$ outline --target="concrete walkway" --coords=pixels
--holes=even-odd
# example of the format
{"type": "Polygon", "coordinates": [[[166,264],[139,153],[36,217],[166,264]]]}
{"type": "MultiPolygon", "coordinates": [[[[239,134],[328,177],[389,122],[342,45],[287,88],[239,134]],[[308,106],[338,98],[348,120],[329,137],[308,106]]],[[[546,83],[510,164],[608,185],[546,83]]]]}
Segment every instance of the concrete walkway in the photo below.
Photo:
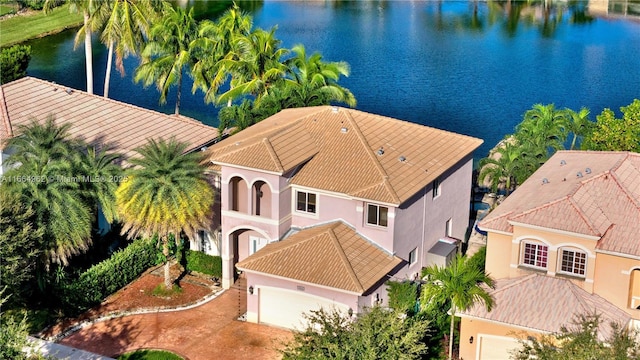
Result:
{"type": "Polygon", "coordinates": [[[186,310],[127,316],[96,323],[80,330],[63,339],[58,343],[115,358],[123,353],[139,349],[162,349],[171,351],[191,360],[227,359],[232,360],[237,359],[268,360],[281,358],[277,350],[285,342],[292,338],[292,334],[286,330],[238,321],[238,317],[246,312],[246,286],[240,282],[214,299],[200,306],[186,310]]]}
{"type": "Polygon", "coordinates": [[[55,359],[76,360],[115,360],[113,359],[86,351],[55,343],[31,337],[27,337],[31,347],[25,352],[28,354],[40,354],[45,356],[49,356],[55,359]]]}

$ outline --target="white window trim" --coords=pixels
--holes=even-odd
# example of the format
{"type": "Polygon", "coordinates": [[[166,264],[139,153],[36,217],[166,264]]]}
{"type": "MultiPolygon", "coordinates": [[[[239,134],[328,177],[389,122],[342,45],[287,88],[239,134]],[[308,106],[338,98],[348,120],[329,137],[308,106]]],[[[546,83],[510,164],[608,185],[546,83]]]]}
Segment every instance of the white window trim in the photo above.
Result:
{"type": "Polygon", "coordinates": [[[417,247],[413,249],[409,252],[408,259],[409,267],[410,267],[417,263],[417,247]],[[411,254],[414,253],[413,260],[412,262],[411,260],[411,254]]]}
{"type": "MultiPolygon", "coordinates": [[[[557,261],[558,261],[557,268],[557,273],[574,277],[586,278],[588,263],[588,259],[589,257],[587,253],[583,251],[572,248],[560,248],[558,252],[557,261]],[[563,252],[568,251],[575,253],[579,253],[585,255],[585,265],[584,274],[580,274],[572,272],[562,270],[563,252]]],[[[574,259],[575,261],[575,256],[574,259]]]]}
{"type": "Polygon", "coordinates": [[[441,196],[442,192],[442,188],[440,179],[438,178],[437,178],[433,180],[432,185],[432,198],[435,199],[436,199],[441,196]]]}
{"type": "Polygon", "coordinates": [[[390,214],[389,207],[382,205],[371,203],[366,203],[366,211],[364,212],[365,217],[364,222],[367,226],[376,228],[381,229],[387,229],[389,225],[389,219],[391,218],[390,214]],[[381,208],[386,208],[387,210],[387,225],[373,224],[368,222],[369,218],[369,206],[376,206],[378,209],[378,214],[377,218],[379,224],[380,221],[379,210],[381,208]]]}
{"type": "Polygon", "coordinates": [[[319,213],[319,194],[311,191],[297,189],[293,189],[294,195],[292,201],[292,209],[294,213],[305,216],[310,217],[317,218],[319,213]],[[306,202],[308,206],[308,198],[309,194],[313,194],[316,198],[315,203],[315,212],[311,212],[302,210],[298,210],[297,206],[298,202],[298,193],[306,193],[306,202]]]}
{"type": "MultiPolygon", "coordinates": [[[[549,267],[549,254],[551,250],[547,244],[539,242],[531,241],[522,241],[520,249],[520,260],[519,265],[525,267],[534,269],[547,271],[549,267]],[[543,246],[547,247],[547,257],[546,266],[542,267],[534,265],[524,263],[525,251],[526,244],[534,245],[538,247],[543,246]]],[[[537,255],[537,249],[536,252],[537,255]]]]}

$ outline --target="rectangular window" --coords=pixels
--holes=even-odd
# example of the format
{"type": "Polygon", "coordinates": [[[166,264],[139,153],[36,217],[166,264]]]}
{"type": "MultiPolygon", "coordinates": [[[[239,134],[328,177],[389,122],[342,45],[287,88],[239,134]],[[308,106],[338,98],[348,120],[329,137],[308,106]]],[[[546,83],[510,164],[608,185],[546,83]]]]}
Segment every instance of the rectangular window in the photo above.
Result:
{"type": "Polygon", "coordinates": [[[547,268],[548,250],[548,246],[544,245],[532,243],[524,243],[524,249],[523,264],[536,267],[543,268],[547,268]]]}
{"type": "Polygon", "coordinates": [[[373,225],[382,226],[386,227],[388,223],[388,208],[386,207],[370,204],[368,204],[367,219],[367,223],[373,225]]]}
{"type": "Polygon", "coordinates": [[[567,273],[583,276],[585,276],[586,270],[586,253],[581,252],[577,251],[567,250],[562,250],[561,265],[561,271],[567,273]]]}
{"type": "Polygon", "coordinates": [[[440,181],[437,177],[433,182],[433,187],[432,185],[433,191],[433,198],[435,198],[439,196],[440,194],[440,181]]]}
{"type": "Polygon", "coordinates": [[[408,259],[409,265],[410,266],[414,264],[417,260],[417,248],[415,248],[411,251],[410,251],[408,259]]]}
{"type": "Polygon", "coordinates": [[[299,191],[297,191],[297,205],[296,207],[297,211],[305,212],[315,214],[316,212],[316,194],[299,191]]]}

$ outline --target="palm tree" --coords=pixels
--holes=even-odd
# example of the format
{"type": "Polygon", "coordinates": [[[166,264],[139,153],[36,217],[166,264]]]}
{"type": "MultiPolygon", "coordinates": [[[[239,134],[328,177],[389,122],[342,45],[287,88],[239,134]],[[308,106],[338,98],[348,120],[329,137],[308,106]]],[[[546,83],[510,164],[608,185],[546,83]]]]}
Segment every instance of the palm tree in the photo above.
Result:
{"type": "Polygon", "coordinates": [[[444,303],[449,302],[451,307],[450,312],[451,320],[450,325],[449,348],[449,359],[452,360],[453,345],[454,319],[458,311],[463,311],[468,309],[478,302],[484,303],[488,311],[491,311],[493,304],[493,299],[483,285],[494,288],[494,280],[473,264],[468,262],[466,257],[458,254],[449,266],[442,267],[434,265],[423,269],[423,276],[427,282],[423,285],[420,300],[424,308],[431,303],[444,303]]]}
{"type": "Polygon", "coordinates": [[[216,102],[221,103],[236,99],[245,95],[255,95],[258,102],[262,96],[268,94],[269,87],[283,79],[287,70],[286,65],[281,62],[281,58],[288,53],[287,49],[280,48],[281,41],[275,37],[276,26],[269,31],[261,29],[255,29],[247,36],[237,38],[232,46],[234,50],[220,61],[220,66],[231,74],[231,89],[219,96],[216,102]]]}
{"type": "Polygon", "coordinates": [[[193,17],[193,8],[187,12],[181,8],[172,8],[169,4],[165,4],[164,14],[162,21],[152,27],[149,41],[142,53],[142,64],[137,68],[134,80],[137,82],[141,81],[145,87],[155,83],[160,93],[160,103],[164,105],[170,87],[175,85],[177,89],[175,113],[179,115],[180,99],[184,67],[192,69],[196,61],[192,53],[195,48],[194,42],[198,35],[198,23],[193,17]]]}
{"type": "Polygon", "coordinates": [[[190,234],[200,229],[208,227],[206,223],[211,214],[214,197],[213,191],[205,176],[201,153],[195,152],[184,154],[188,146],[173,139],[168,141],[160,140],[151,140],[145,145],[135,150],[142,156],[128,160],[134,166],[128,169],[126,178],[120,185],[116,192],[116,203],[124,231],[131,238],[158,235],[162,244],[165,258],[165,287],[170,289],[171,283],[168,259],[171,233],[177,240],[182,232],[190,234]]]}
{"type": "Polygon", "coordinates": [[[107,222],[111,224],[117,219],[115,193],[118,187],[118,182],[121,178],[122,168],[118,163],[122,157],[116,153],[108,153],[105,148],[97,150],[93,147],[89,147],[83,155],[80,162],[78,172],[85,175],[85,180],[81,182],[88,204],[95,206],[94,220],[97,220],[98,210],[103,214],[107,222]]]}
{"type": "Polygon", "coordinates": [[[540,162],[543,163],[550,157],[550,150],[555,151],[560,149],[564,149],[564,143],[567,138],[567,133],[568,123],[565,111],[560,110],[556,110],[553,104],[544,105],[540,104],[535,104],[531,109],[525,112],[524,119],[516,128],[516,137],[521,144],[530,146],[534,149],[538,150],[541,156],[540,162]]]}
{"type": "MultiPolygon", "coordinates": [[[[230,75],[230,70],[225,65],[229,63],[221,60],[233,59],[233,46],[239,38],[248,36],[251,32],[252,26],[252,17],[244,12],[234,3],[216,22],[205,20],[200,23],[199,37],[195,44],[198,49],[197,62],[194,66],[192,72],[194,79],[194,84],[192,92],[199,88],[205,93],[205,103],[211,103],[215,101],[220,86],[225,83],[230,75]]],[[[227,104],[231,106],[231,99],[227,104]]]]}
{"type": "Polygon", "coordinates": [[[356,100],[352,93],[347,89],[338,85],[337,82],[340,76],[349,76],[350,71],[349,66],[346,62],[326,62],[322,61],[322,55],[317,52],[308,57],[304,45],[299,44],[294,46],[291,51],[295,55],[286,62],[290,79],[287,80],[287,87],[290,92],[290,96],[299,99],[303,106],[325,105],[332,101],[342,102],[347,104],[353,108],[356,104],[356,100]]]}
{"type": "Polygon", "coordinates": [[[493,192],[504,186],[507,195],[523,182],[539,167],[537,157],[530,154],[528,149],[511,136],[507,138],[497,145],[490,153],[488,157],[481,159],[479,164],[480,170],[478,181],[479,185],[489,184],[493,192]]]}
{"type": "Polygon", "coordinates": [[[87,91],[89,94],[93,94],[93,75],[92,52],[92,33],[95,29],[97,23],[93,21],[92,17],[97,12],[100,7],[104,6],[109,2],[102,0],[45,0],[43,7],[45,13],[49,13],[53,8],[67,2],[70,4],[70,11],[78,13],[78,12],[82,12],[83,16],[83,25],[76,34],[74,47],[78,46],[80,42],[84,39],[85,53],[86,75],[87,91]]]}
{"type": "Polygon", "coordinates": [[[71,256],[87,250],[91,240],[91,212],[84,201],[79,179],[73,177],[80,159],[82,143],[71,138],[69,132],[70,124],[56,126],[54,118],[50,116],[43,125],[33,118],[28,125],[18,127],[19,136],[9,139],[6,145],[15,151],[7,160],[7,164],[14,167],[6,173],[8,177],[23,180],[5,184],[6,190],[19,196],[25,207],[30,207],[34,213],[32,223],[35,229],[43,229],[43,237],[40,246],[43,252],[43,267],[47,272],[51,263],[58,263],[66,266],[71,256]]]}
{"type": "Polygon", "coordinates": [[[593,123],[589,118],[590,110],[584,107],[577,112],[573,110],[569,109],[565,109],[568,115],[569,120],[568,125],[568,129],[573,135],[571,144],[570,149],[574,151],[578,137],[582,137],[589,133],[591,127],[593,123]]]}
{"type": "Polygon", "coordinates": [[[116,68],[123,76],[125,72],[123,64],[123,59],[132,54],[137,55],[141,50],[144,44],[145,38],[149,35],[151,21],[158,17],[158,12],[161,7],[162,0],[113,0],[107,2],[96,15],[98,22],[103,23],[104,27],[101,34],[101,40],[108,48],[108,55],[103,97],[108,97],[112,64],[114,52],[116,56],[116,68]]]}

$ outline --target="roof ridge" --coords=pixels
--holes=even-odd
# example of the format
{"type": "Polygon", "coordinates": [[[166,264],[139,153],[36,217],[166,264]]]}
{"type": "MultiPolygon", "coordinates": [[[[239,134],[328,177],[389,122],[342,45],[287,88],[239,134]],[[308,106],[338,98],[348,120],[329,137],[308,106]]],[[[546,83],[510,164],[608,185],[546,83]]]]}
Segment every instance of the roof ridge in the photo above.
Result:
{"type": "Polygon", "coordinates": [[[640,201],[630,194],[628,189],[624,186],[622,184],[619,177],[616,172],[609,172],[616,184],[620,189],[627,197],[636,208],[636,209],[640,211],[640,201]]]}
{"type": "Polygon", "coordinates": [[[349,274],[354,284],[358,289],[359,291],[364,292],[365,290],[359,280],[355,273],[351,264],[344,251],[341,244],[337,238],[335,234],[334,229],[340,223],[337,223],[332,226],[328,228],[326,232],[332,240],[335,247],[342,261],[343,265],[349,274]]]}
{"type": "Polygon", "coordinates": [[[400,200],[397,194],[393,188],[389,186],[388,181],[389,176],[373,153],[369,144],[349,111],[345,111],[347,118],[352,125],[357,136],[361,143],[365,148],[367,154],[376,167],[383,178],[383,183],[387,183],[385,187],[395,202],[400,203],[400,200]]]}
{"type": "Polygon", "coordinates": [[[261,142],[265,145],[270,156],[274,162],[279,171],[284,172],[284,168],[273,147],[270,141],[267,137],[264,137],[261,142]]]}
{"type": "MultiPolygon", "coordinates": [[[[578,214],[589,228],[592,232],[598,236],[602,236],[603,235],[599,230],[595,228],[595,226],[591,221],[586,215],[575,199],[574,200],[573,196],[569,196],[568,201],[569,199],[569,204],[576,210],[578,214]]],[[[596,202],[597,209],[598,208],[603,215],[609,220],[605,213],[600,208],[596,202]]]]}
{"type": "Polygon", "coordinates": [[[517,280],[516,280],[509,284],[503,287],[492,292],[493,294],[504,291],[505,290],[522,283],[530,280],[538,276],[542,276],[535,273],[531,273],[533,274],[526,275],[517,280]]]}

